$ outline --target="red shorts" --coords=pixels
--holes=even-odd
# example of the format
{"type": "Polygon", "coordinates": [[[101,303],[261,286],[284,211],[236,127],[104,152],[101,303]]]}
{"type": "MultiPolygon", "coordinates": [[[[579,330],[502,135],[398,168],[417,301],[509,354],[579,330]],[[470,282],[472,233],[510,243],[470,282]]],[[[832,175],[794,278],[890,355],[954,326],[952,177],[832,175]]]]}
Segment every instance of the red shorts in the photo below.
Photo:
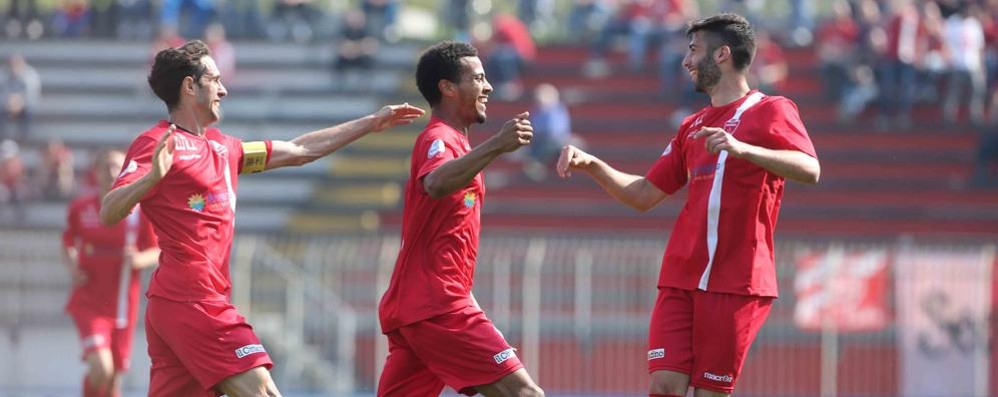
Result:
{"type": "Polygon", "coordinates": [[[116,319],[112,317],[87,313],[83,310],[74,310],[69,313],[78,329],[82,350],[81,359],[86,360],[87,356],[100,349],[109,349],[112,355],[113,365],[116,372],[123,372],[129,369],[136,318],[134,311],[130,315],[127,324],[124,328],[116,328],[116,319]]]}
{"type": "Polygon", "coordinates": [[[438,396],[446,385],[468,396],[477,394],[475,387],[494,383],[523,367],[515,352],[499,331],[479,308],[468,307],[461,310],[411,324],[388,333],[389,351],[378,386],[377,396],[438,396]]]}
{"type": "Polygon", "coordinates": [[[227,302],[179,302],[153,297],[149,301],[146,318],[146,330],[151,363],[149,396],[218,396],[222,394],[213,388],[225,379],[260,366],[270,369],[273,364],[251,327],[232,305],[227,302]]]}
{"type": "Polygon", "coordinates": [[[661,287],[650,322],[648,361],[649,372],[668,370],[690,375],[690,386],[722,393],[732,393],[749,348],[768,315],[774,298],[707,292],[699,290],[693,291],[661,287]]]}

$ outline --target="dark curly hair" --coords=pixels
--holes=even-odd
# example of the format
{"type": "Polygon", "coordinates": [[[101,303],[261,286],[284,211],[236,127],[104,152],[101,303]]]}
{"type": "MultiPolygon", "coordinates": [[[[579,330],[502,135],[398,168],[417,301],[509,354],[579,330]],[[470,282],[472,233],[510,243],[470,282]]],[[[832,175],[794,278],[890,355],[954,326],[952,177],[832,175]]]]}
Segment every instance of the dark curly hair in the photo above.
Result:
{"type": "Polygon", "coordinates": [[[749,22],[742,16],[728,13],[716,15],[693,22],[686,31],[687,37],[691,37],[696,32],[700,31],[707,32],[706,36],[708,43],[707,53],[711,53],[721,46],[727,46],[731,49],[733,65],[737,71],[745,71],[752,62],[756,51],[755,37],[753,29],[749,22]]]}
{"type": "Polygon", "coordinates": [[[460,78],[461,58],[479,56],[476,48],[466,43],[450,41],[445,41],[428,48],[421,56],[416,67],[416,81],[419,91],[432,108],[436,106],[441,102],[441,94],[438,84],[440,80],[446,80],[457,83],[460,78]]]}
{"type": "Polygon", "coordinates": [[[168,111],[173,111],[179,103],[179,92],[181,84],[186,77],[191,76],[200,87],[201,77],[208,71],[202,61],[203,57],[212,55],[206,44],[199,40],[192,40],[179,47],[165,49],[156,54],[154,63],[148,79],[149,84],[155,94],[167,105],[168,111]]]}

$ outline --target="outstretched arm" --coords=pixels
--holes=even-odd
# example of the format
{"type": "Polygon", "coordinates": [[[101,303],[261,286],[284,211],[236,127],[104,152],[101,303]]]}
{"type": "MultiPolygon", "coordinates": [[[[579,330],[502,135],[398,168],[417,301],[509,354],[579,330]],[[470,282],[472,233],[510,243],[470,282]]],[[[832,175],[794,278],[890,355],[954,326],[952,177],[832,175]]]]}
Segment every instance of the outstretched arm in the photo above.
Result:
{"type": "Polygon", "coordinates": [[[417,118],[424,114],[423,110],[405,103],[401,105],[388,105],[373,114],[350,121],[331,127],[307,133],[290,141],[273,141],[271,157],[267,163],[265,170],[269,170],[286,166],[300,166],[332,153],[371,132],[379,132],[400,125],[410,124],[417,118]]]}
{"type": "Polygon", "coordinates": [[[705,149],[712,153],[717,153],[724,149],[731,156],[747,160],[779,176],[800,182],[811,184],[816,184],[820,177],[820,165],[817,159],[800,151],[792,150],[775,150],[757,146],[742,142],[720,128],[705,127],[692,135],[692,139],[704,138],[705,149]]]}
{"type": "Polygon", "coordinates": [[[131,183],[117,188],[111,191],[103,197],[99,216],[102,224],[109,226],[115,224],[125,218],[135,206],[166,174],[172,166],[174,147],[174,141],[171,136],[175,130],[176,126],[172,123],[156,145],[152,158],[152,166],[149,172],[145,175],[131,183]]]}
{"type": "Polygon", "coordinates": [[[533,129],[528,119],[529,113],[525,112],[506,122],[498,133],[465,155],[442,164],[423,178],[423,186],[428,195],[434,199],[446,196],[469,184],[477,174],[500,155],[504,153],[513,151],[531,142],[533,129]]]}
{"type": "Polygon", "coordinates": [[[619,171],[598,158],[587,153],[571,145],[563,147],[557,166],[557,174],[563,178],[571,176],[571,170],[577,169],[584,171],[611,196],[620,202],[642,212],[652,209],[668,196],[668,195],[642,176],[634,175],[619,171]]]}

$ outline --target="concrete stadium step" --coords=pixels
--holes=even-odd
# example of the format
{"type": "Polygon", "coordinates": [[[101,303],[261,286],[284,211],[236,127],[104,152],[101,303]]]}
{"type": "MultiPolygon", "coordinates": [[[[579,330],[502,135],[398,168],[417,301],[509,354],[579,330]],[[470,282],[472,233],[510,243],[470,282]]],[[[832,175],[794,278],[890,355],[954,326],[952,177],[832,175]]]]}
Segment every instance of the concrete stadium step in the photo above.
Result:
{"type": "Polygon", "coordinates": [[[402,195],[402,188],[399,182],[388,182],[376,184],[346,184],[341,186],[323,187],[318,188],[313,197],[315,204],[338,208],[389,209],[399,207],[402,195]]]}
{"type": "MultiPolygon", "coordinates": [[[[296,209],[287,205],[254,205],[240,201],[235,227],[240,231],[267,231],[271,232],[281,230],[287,227],[289,217],[296,209]]],[[[56,203],[39,202],[24,204],[24,225],[43,229],[60,230],[65,227],[66,204],[62,202],[56,203]]]]}
{"type": "Polygon", "coordinates": [[[346,154],[332,157],[330,161],[330,174],[335,177],[356,178],[364,178],[376,180],[401,180],[406,178],[409,172],[409,157],[358,155],[346,154]]]}
{"type": "Polygon", "coordinates": [[[369,210],[356,214],[329,214],[317,212],[303,211],[292,215],[288,221],[287,227],[290,232],[307,234],[312,233],[345,233],[370,232],[378,229],[381,224],[381,217],[376,211],[369,210]]]}

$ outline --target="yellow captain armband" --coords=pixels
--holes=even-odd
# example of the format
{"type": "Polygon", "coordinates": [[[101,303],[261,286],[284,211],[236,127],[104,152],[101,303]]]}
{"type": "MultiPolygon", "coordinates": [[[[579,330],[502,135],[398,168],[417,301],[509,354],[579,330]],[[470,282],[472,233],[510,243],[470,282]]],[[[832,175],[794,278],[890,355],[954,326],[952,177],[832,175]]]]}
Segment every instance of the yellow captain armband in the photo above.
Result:
{"type": "Polygon", "coordinates": [[[268,155],[266,142],[262,141],[253,141],[251,142],[242,142],[242,148],[244,153],[241,174],[257,173],[265,170],[268,155]]]}

